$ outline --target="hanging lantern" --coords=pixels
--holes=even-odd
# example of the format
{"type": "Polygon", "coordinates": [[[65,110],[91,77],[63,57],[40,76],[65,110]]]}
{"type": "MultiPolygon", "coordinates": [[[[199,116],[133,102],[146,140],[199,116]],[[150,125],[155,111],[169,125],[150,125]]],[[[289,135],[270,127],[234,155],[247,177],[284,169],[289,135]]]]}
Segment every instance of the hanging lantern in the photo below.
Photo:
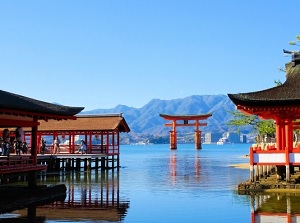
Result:
{"type": "Polygon", "coordinates": [[[62,136],[62,140],[65,140],[65,134],[63,132],[62,136]]]}
{"type": "Polygon", "coordinates": [[[98,140],[99,139],[99,135],[97,134],[95,134],[95,139],[98,140]]]}

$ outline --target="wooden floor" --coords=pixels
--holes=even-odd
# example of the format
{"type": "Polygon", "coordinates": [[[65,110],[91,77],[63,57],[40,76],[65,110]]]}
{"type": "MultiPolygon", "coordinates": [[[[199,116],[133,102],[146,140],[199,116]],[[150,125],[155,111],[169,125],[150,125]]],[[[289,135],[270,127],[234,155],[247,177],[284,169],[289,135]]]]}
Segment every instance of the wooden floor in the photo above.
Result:
{"type": "Polygon", "coordinates": [[[99,169],[104,170],[118,168],[119,166],[119,156],[117,155],[114,156],[105,154],[77,154],[61,153],[57,154],[37,154],[37,164],[34,164],[31,154],[20,154],[22,155],[11,154],[8,156],[0,156],[0,174],[17,174],[21,172],[42,171],[79,171],[84,170],[84,171],[92,169],[98,170],[99,169]]]}
{"type": "MultiPolygon", "coordinates": [[[[60,153],[58,154],[38,154],[37,157],[38,161],[40,159],[59,158],[63,159],[72,158],[81,158],[83,159],[88,158],[95,158],[108,157],[108,155],[106,154],[74,154],[64,153],[60,153]]],[[[27,156],[27,154],[24,155],[27,156]]]]}

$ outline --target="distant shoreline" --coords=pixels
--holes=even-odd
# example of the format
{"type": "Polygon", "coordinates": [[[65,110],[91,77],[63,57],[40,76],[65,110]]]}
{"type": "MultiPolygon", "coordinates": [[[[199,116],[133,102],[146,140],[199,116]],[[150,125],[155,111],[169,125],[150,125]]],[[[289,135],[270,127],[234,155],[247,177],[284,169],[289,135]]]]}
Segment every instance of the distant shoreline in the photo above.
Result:
{"type": "MultiPolygon", "coordinates": [[[[233,164],[227,165],[230,167],[241,169],[249,169],[250,167],[249,162],[245,163],[233,164]]],[[[244,158],[248,159],[249,157],[249,155],[245,155],[241,157],[238,158],[244,158]]]]}
{"type": "Polygon", "coordinates": [[[241,163],[239,164],[231,164],[227,166],[240,169],[249,169],[249,165],[250,167],[249,163],[241,163]]]}

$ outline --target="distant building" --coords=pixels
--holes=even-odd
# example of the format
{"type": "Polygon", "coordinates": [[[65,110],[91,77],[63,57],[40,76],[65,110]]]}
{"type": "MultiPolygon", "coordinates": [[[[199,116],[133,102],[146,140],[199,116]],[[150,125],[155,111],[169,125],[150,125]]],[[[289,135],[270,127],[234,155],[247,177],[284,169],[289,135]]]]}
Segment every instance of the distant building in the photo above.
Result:
{"type": "Polygon", "coordinates": [[[239,143],[241,142],[240,138],[240,134],[236,133],[232,133],[228,132],[227,134],[226,132],[226,136],[229,142],[232,143],[239,143]]]}
{"type": "Polygon", "coordinates": [[[240,142],[243,143],[247,143],[247,136],[245,134],[241,134],[243,135],[240,135],[240,142]]]}
{"type": "Polygon", "coordinates": [[[204,143],[211,144],[209,143],[214,143],[218,142],[218,140],[222,137],[222,133],[206,133],[205,136],[204,143]]]}

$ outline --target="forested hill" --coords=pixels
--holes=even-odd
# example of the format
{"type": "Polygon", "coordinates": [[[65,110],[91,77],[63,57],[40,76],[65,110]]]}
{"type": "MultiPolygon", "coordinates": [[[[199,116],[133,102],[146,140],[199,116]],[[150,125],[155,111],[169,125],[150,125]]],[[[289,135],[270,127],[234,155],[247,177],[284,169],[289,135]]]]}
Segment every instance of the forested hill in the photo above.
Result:
{"type": "MultiPolygon", "coordinates": [[[[167,100],[154,99],[149,102],[140,108],[129,107],[125,105],[117,105],[116,107],[109,109],[94,109],[96,110],[82,112],[82,114],[97,114],[118,113],[122,113],[131,130],[131,133],[135,133],[139,134],[141,133],[155,135],[168,133],[171,129],[163,125],[167,122],[158,115],[161,114],[203,114],[212,113],[212,116],[207,119],[208,126],[200,128],[204,133],[209,132],[227,132],[229,127],[225,124],[232,118],[228,111],[234,111],[235,107],[227,95],[195,95],[179,99],[167,100]]],[[[191,132],[191,129],[187,130],[191,132]]]]}

